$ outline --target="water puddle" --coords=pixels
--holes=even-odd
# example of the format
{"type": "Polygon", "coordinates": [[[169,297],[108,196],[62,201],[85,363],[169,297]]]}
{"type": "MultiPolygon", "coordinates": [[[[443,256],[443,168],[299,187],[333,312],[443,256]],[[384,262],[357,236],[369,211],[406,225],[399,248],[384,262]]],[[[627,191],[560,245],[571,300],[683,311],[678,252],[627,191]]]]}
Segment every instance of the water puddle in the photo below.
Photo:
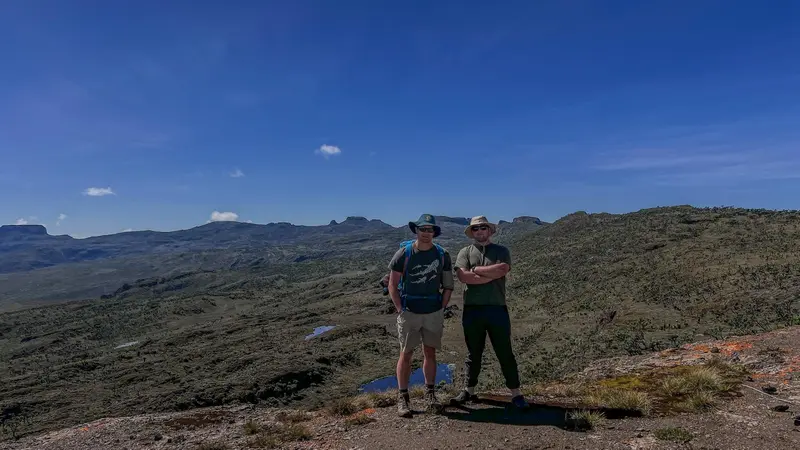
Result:
{"type": "MultiPolygon", "coordinates": [[[[392,375],[374,380],[361,386],[358,391],[365,392],[379,392],[393,389],[397,389],[397,379],[396,375],[392,375]]],[[[435,382],[437,385],[443,381],[448,384],[452,384],[453,380],[453,375],[455,371],[455,364],[450,364],[438,363],[437,368],[435,382]]],[[[425,382],[422,367],[412,371],[409,382],[409,387],[424,386],[425,382]]]]}
{"type": "Polygon", "coordinates": [[[319,326],[321,327],[316,327],[312,333],[308,335],[305,336],[305,340],[308,340],[320,335],[335,328],[335,326],[319,326]]]}
{"type": "Polygon", "coordinates": [[[121,344],[115,347],[115,349],[118,349],[132,346],[138,344],[138,341],[131,341],[133,342],[129,342],[122,344],[121,344]]]}

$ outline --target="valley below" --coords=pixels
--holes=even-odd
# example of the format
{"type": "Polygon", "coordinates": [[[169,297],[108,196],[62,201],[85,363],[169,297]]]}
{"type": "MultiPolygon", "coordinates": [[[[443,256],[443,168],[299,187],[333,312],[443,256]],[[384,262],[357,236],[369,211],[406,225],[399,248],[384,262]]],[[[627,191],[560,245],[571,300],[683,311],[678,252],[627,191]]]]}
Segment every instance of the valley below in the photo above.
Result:
{"type": "MultiPolygon", "coordinates": [[[[393,374],[397,356],[396,315],[378,283],[400,241],[411,237],[409,230],[356,219],[309,230],[286,229],[284,236],[272,235],[275,225],[215,224],[164,237],[179,250],[148,249],[141,242],[123,245],[106,236],[101,244],[118,250],[104,258],[10,267],[0,277],[0,370],[4,441],[111,417],[241,406],[318,410],[340,399],[357,396],[362,385],[393,374]],[[307,338],[323,325],[335,328],[307,338]],[[225,234],[235,235],[241,242],[233,246],[225,234]]],[[[507,285],[514,343],[524,384],[529,386],[570,376],[604,358],[644,355],[699,341],[772,331],[800,324],[800,218],[798,212],[678,206],[650,209],[622,215],[575,213],[548,224],[531,218],[502,224],[496,240],[510,248],[513,262],[507,285]]],[[[453,387],[460,386],[465,350],[460,320],[462,286],[457,282],[445,328],[445,339],[438,363],[455,365],[453,387]]],[[[63,244],[19,236],[5,239],[0,257],[34,261],[42,248],[63,244]]],[[[460,219],[450,217],[440,241],[454,257],[467,242],[460,219]]],[[[496,390],[504,386],[493,351],[487,346],[479,390],[496,390]]]]}

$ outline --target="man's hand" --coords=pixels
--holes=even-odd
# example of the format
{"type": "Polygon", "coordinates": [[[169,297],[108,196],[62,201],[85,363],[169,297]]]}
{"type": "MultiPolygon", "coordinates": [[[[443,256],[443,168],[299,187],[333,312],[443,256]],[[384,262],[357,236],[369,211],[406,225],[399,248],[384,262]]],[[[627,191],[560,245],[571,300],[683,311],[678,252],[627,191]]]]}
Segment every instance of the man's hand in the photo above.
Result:
{"type": "Polygon", "coordinates": [[[450,300],[453,291],[450,289],[445,289],[443,292],[442,309],[446,308],[450,300]]]}

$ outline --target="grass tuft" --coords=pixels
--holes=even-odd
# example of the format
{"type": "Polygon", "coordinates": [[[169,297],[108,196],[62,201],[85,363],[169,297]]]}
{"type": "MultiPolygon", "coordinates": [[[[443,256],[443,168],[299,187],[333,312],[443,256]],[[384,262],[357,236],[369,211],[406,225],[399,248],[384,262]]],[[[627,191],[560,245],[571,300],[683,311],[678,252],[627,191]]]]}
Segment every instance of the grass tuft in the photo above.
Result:
{"type": "Polygon", "coordinates": [[[288,425],[284,425],[279,433],[283,441],[301,441],[310,440],[313,436],[310,430],[305,426],[301,424],[292,424],[288,425]]]}
{"type": "Polygon", "coordinates": [[[416,386],[409,389],[409,394],[410,398],[415,399],[420,399],[424,397],[425,392],[425,388],[422,386],[416,386]]]}
{"type": "Polygon", "coordinates": [[[717,403],[714,393],[710,392],[695,392],[685,397],[683,401],[677,404],[678,408],[688,412],[701,412],[711,410],[717,403]]]}
{"type": "Polygon", "coordinates": [[[686,443],[692,440],[694,436],[692,433],[680,427],[668,427],[666,428],[662,428],[655,431],[654,434],[657,439],[665,441],[669,441],[679,443],[686,443]]]}
{"type": "Polygon", "coordinates": [[[606,421],[605,415],[601,412],[585,410],[571,412],[568,417],[568,420],[574,424],[574,428],[578,430],[593,430],[602,427],[606,421]]]}
{"type": "Polygon", "coordinates": [[[279,439],[274,436],[270,435],[261,434],[247,441],[246,446],[249,448],[256,448],[269,449],[278,448],[281,443],[279,439]]]}
{"type": "Polygon", "coordinates": [[[712,360],[701,366],[692,366],[684,368],[670,375],[661,382],[657,394],[667,406],[680,411],[697,412],[706,411],[714,407],[722,396],[733,391],[740,385],[742,373],[740,369],[718,360],[712,360]]]}
{"type": "Polygon", "coordinates": [[[359,410],[359,406],[355,404],[354,399],[350,398],[343,398],[341,399],[337,399],[333,401],[327,406],[327,410],[330,415],[339,416],[347,416],[351,415],[355,413],[359,410]]]}
{"type": "Polygon", "coordinates": [[[653,406],[651,398],[646,392],[642,392],[616,388],[601,388],[596,391],[585,398],[585,401],[592,406],[600,406],[613,409],[623,409],[635,411],[639,411],[642,415],[646,416],[650,414],[653,406]]]}
{"type": "Polygon", "coordinates": [[[255,435],[261,432],[261,426],[251,419],[246,422],[243,427],[246,435],[255,435]]]}
{"type": "Polygon", "coordinates": [[[293,411],[289,412],[285,411],[281,411],[276,414],[276,420],[286,423],[298,423],[308,421],[312,419],[312,415],[307,412],[303,411],[293,411]]]}
{"type": "Polygon", "coordinates": [[[370,404],[366,407],[382,408],[396,405],[398,400],[396,391],[387,391],[389,392],[372,393],[366,394],[370,404]]]}

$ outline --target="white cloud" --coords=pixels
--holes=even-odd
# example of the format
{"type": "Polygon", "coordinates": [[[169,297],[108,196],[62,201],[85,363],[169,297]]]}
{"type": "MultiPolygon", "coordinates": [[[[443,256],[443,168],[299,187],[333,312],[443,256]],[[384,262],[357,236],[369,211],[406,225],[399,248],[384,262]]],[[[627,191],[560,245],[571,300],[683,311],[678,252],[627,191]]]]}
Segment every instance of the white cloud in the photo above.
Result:
{"type": "Polygon", "coordinates": [[[60,213],[56,222],[56,226],[60,226],[61,222],[65,220],[68,216],[65,214],[61,213],[61,215],[60,213]]]}
{"type": "Polygon", "coordinates": [[[246,223],[252,224],[254,222],[251,220],[247,220],[246,223]]]}
{"type": "Polygon", "coordinates": [[[104,188],[91,187],[86,189],[83,193],[83,195],[94,196],[116,195],[110,187],[104,188]]]}
{"type": "Polygon", "coordinates": [[[315,150],[315,154],[319,154],[327,159],[332,156],[335,156],[341,154],[341,150],[339,147],[330,145],[322,145],[319,149],[315,150]]]}
{"type": "Polygon", "coordinates": [[[15,225],[26,225],[29,223],[26,219],[22,218],[19,218],[15,223],[15,225]]]}
{"type": "Polygon", "coordinates": [[[127,228],[122,231],[123,232],[130,232],[135,231],[131,228],[127,228]]]}
{"type": "Polygon", "coordinates": [[[237,178],[244,177],[245,175],[240,169],[236,169],[236,171],[229,174],[231,176],[229,177],[237,178]]]}
{"type": "Polygon", "coordinates": [[[214,211],[211,215],[210,221],[214,222],[221,221],[236,221],[239,217],[237,213],[231,212],[222,212],[214,211]]]}

